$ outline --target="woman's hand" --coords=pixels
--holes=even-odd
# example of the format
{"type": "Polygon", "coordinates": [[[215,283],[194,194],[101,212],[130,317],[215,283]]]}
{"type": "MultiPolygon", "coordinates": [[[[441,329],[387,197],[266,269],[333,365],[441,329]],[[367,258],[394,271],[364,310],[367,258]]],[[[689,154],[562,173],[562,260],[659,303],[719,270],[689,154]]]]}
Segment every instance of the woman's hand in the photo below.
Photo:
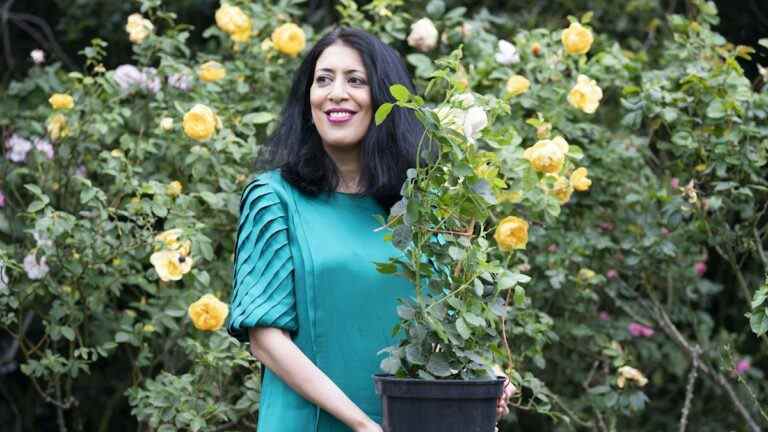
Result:
{"type": "Polygon", "coordinates": [[[504,387],[502,395],[497,399],[496,412],[497,416],[496,420],[498,421],[505,416],[509,414],[510,410],[509,405],[510,400],[517,390],[515,386],[509,381],[509,379],[498,365],[494,368],[497,375],[504,376],[504,387]]]}
{"type": "Polygon", "coordinates": [[[381,426],[374,422],[375,421],[370,420],[360,427],[359,428],[355,428],[354,432],[383,432],[383,430],[381,426]]]}

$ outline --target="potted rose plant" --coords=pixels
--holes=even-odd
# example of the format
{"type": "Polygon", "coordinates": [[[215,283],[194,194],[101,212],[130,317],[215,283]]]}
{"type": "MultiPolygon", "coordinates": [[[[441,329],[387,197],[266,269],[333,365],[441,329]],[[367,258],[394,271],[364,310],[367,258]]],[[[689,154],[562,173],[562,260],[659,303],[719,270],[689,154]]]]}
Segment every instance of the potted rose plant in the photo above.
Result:
{"type": "Polygon", "coordinates": [[[580,151],[560,137],[543,139],[526,149],[511,125],[508,98],[515,96],[509,90],[502,98],[466,92],[460,77],[460,49],[439,62],[445,68],[437,71],[426,89],[445,88],[445,99],[436,107],[427,105],[421,96],[410,94],[404,86],[395,85],[390,90],[396,102],[378,107],[375,121],[380,124],[395,106],[413,110],[426,129],[419,149],[421,164],[409,171],[402,192],[403,199],[394,206],[385,225],[391,232],[391,240],[403,255],[377,265],[380,272],[402,274],[415,285],[415,298],[402,299],[397,309],[400,320],[395,329],[402,337],[400,344],[382,350],[388,354],[380,366],[387,373],[374,376],[377,391],[382,397],[385,431],[492,431],[496,420],[496,399],[502,394],[503,378],[497,375],[495,365],[504,365],[513,382],[521,380],[513,369],[507,322],[513,307],[527,303],[523,286],[531,278],[516,270],[522,259],[520,251],[525,249],[530,225],[525,214],[558,215],[561,201],[557,196],[573,191],[571,183],[558,174],[572,167],[567,156],[580,157],[580,151]]]}

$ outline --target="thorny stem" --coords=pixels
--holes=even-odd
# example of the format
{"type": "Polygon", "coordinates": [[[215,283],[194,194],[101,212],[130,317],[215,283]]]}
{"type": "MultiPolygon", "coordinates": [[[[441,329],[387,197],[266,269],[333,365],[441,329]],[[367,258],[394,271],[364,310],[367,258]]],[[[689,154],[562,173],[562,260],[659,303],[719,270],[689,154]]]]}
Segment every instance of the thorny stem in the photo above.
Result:
{"type": "MultiPolygon", "coordinates": [[[[739,399],[731,385],[723,375],[709,367],[704,361],[700,361],[697,366],[703,372],[711,377],[725,391],[732,403],[747,425],[750,431],[755,432],[760,432],[761,429],[739,399]]],[[[697,355],[694,349],[689,342],[685,339],[671,320],[650,289],[646,289],[655,307],[653,309],[657,316],[657,320],[664,331],[669,336],[692,358],[697,355]]]]}
{"type": "Polygon", "coordinates": [[[700,347],[696,346],[692,354],[692,366],[687,384],[685,400],[682,411],[679,429],[679,432],[685,432],[687,425],[695,384],[698,375],[699,363],[699,356],[701,352],[700,347]]]}

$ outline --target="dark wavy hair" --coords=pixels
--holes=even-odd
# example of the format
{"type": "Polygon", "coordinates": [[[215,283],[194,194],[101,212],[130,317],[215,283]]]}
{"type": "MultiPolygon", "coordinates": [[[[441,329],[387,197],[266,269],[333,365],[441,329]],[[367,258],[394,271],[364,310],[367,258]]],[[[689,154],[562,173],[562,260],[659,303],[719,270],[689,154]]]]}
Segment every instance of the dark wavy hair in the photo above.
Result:
{"type": "MultiPolygon", "coordinates": [[[[283,178],[304,193],[314,196],[335,191],[339,182],[339,177],[335,164],[323,147],[321,139],[311,119],[309,95],[318,58],[327,47],[339,41],[358,51],[362,57],[370,87],[373,113],[382,103],[394,101],[389,92],[389,87],[394,84],[402,84],[414,93],[412,80],[400,55],[392,48],[374,36],[360,29],[344,27],[337,27],[318,41],[305,57],[295,74],[288,99],[282,110],[278,126],[268,140],[269,155],[273,165],[280,169],[283,178]]],[[[406,177],[407,169],[415,166],[417,144],[423,133],[423,128],[412,111],[395,107],[385,121],[379,127],[372,121],[362,141],[360,182],[363,189],[361,193],[374,197],[386,210],[399,200],[401,187],[406,177]]]]}

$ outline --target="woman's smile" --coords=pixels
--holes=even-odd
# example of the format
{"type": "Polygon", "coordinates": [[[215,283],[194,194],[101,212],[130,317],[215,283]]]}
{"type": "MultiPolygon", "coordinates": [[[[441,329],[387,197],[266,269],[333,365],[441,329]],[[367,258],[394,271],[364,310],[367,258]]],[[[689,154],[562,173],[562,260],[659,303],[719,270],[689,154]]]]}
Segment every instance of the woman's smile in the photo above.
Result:
{"type": "Polygon", "coordinates": [[[328,121],[334,124],[340,125],[348,123],[356,113],[355,111],[343,108],[336,108],[325,111],[328,121]]]}

